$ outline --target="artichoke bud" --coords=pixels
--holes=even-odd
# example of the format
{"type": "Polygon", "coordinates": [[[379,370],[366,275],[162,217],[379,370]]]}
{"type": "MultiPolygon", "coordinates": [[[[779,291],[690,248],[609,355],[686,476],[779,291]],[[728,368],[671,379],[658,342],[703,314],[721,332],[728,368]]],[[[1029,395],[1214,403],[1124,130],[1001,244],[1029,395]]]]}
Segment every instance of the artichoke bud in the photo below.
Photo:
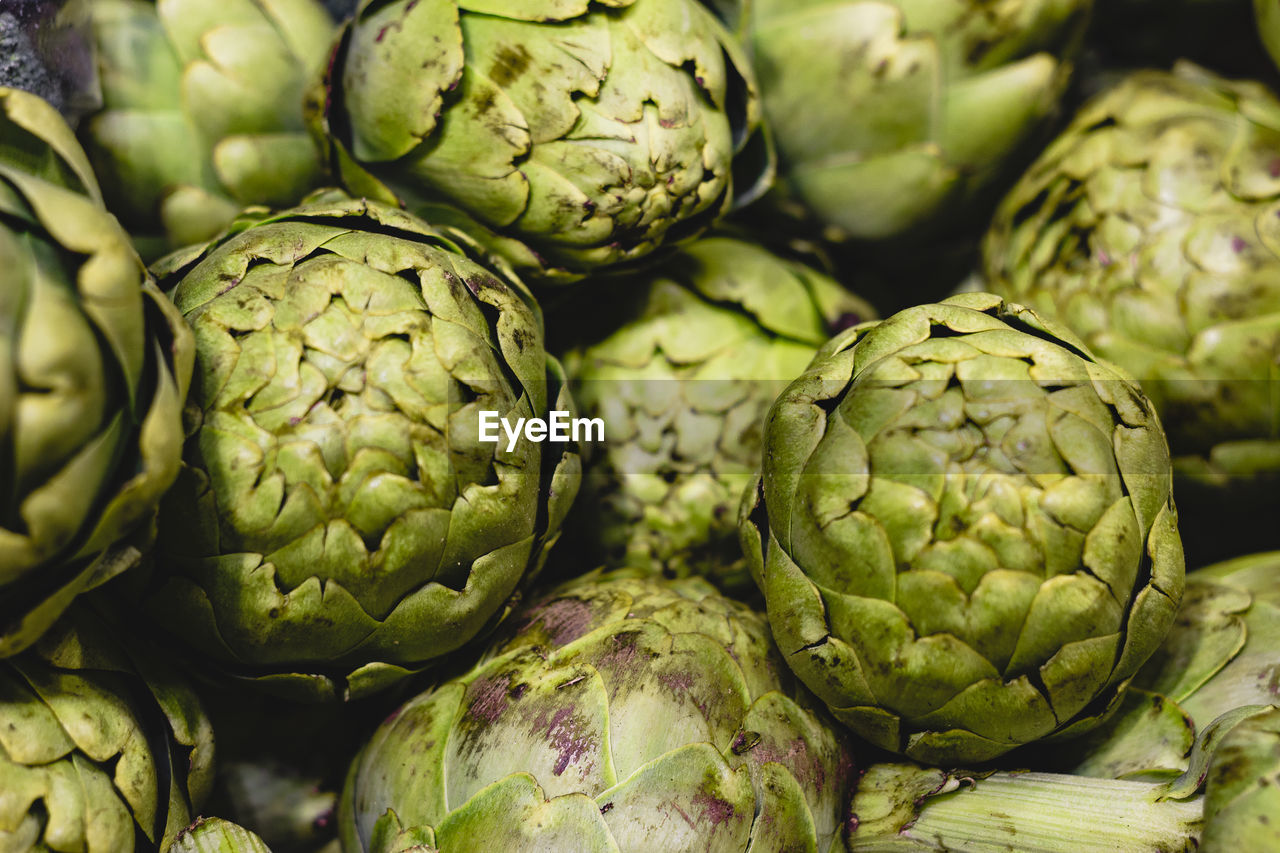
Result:
{"type": "Polygon", "coordinates": [[[329,196],[280,214],[262,214],[201,249],[162,266],[163,283],[195,332],[198,359],[191,404],[200,410],[185,446],[186,469],[163,513],[157,570],[143,594],[156,618],[227,669],[299,698],[357,697],[423,667],[489,629],[504,616],[514,594],[537,574],[577,490],[580,466],[573,442],[486,439],[483,419],[526,420],[573,409],[558,363],[545,353],[541,320],[523,288],[474,262],[450,236],[394,208],[329,196]]]}
{"type": "Polygon", "coordinates": [[[799,206],[837,237],[871,240],[901,239],[914,242],[972,221],[999,188],[1058,109],[1093,5],[1092,0],[909,0],[753,0],[750,21],[750,42],[766,115],[778,148],[780,207],[799,206]]]}
{"type": "Polygon", "coordinates": [[[434,222],[448,218],[509,258],[520,272],[548,281],[580,278],[590,271],[643,258],[661,247],[696,237],[739,200],[756,196],[772,175],[772,152],[759,128],[760,114],[751,68],[723,26],[698,0],[628,0],[479,4],[452,0],[364,2],[343,33],[322,89],[308,98],[314,131],[328,148],[331,167],[351,193],[398,202],[434,222]]]}
{"type": "Polygon", "coordinates": [[[6,143],[0,154],[0,261],[6,276],[0,304],[0,432],[4,448],[0,471],[4,486],[0,502],[0,658],[22,650],[50,626],[77,595],[104,582],[130,565],[129,555],[146,541],[159,499],[177,474],[181,436],[178,417],[191,371],[191,335],[177,313],[150,280],[119,224],[102,206],[100,192],[86,158],[68,126],[48,103],[24,91],[0,89],[0,134],[6,143]]]}
{"type": "Polygon", "coordinates": [[[1125,375],[1091,355],[1079,341],[1026,309],[980,292],[902,311],[879,323],[855,327],[834,338],[775,402],[766,420],[762,476],[743,501],[741,537],[785,658],[841,721],[877,745],[929,764],[987,761],[1028,742],[1085,731],[1111,712],[1135,672],[1165,637],[1181,599],[1184,571],[1166,439],[1149,401],[1125,375]]]}
{"type": "Polygon", "coordinates": [[[736,509],[748,481],[760,463],[762,420],[774,398],[804,367],[835,330],[874,318],[874,309],[824,274],[735,237],[710,237],[692,244],[653,270],[618,281],[609,311],[592,303],[589,337],[567,353],[564,361],[585,415],[601,419],[605,441],[588,465],[583,487],[590,496],[577,515],[576,540],[607,565],[646,568],[669,577],[704,576],[728,590],[749,589],[751,582],[736,539],[736,509]]]}
{"type": "Polygon", "coordinates": [[[565,849],[599,851],[646,848],[662,832],[662,849],[711,849],[731,851],[837,850],[851,767],[850,756],[838,733],[780,661],[762,616],[719,595],[702,579],[671,581],[593,573],[547,595],[514,616],[474,669],[410,700],[382,725],[352,764],[339,807],[339,829],[344,851],[408,851],[411,838],[431,849],[465,849],[478,838],[493,849],[565,849]]]}
{"type": "Polygon", "coordinates": [[[73,608],[29,650],[0,664],[0,792],[0,841],[6,849],[77,851],[81,853],[125,853],[148,850],[165,851],[192,820],[210,790],[213,776],[213,731],[195,693],[158,660],[122,637],[118,626],[105,623],[85,607],[73,608]]]}
{"type": "Polygon", "coordinates": [[[334,25],[320,0],[89,0],[104,105],[81,128],[82,139],[103,182],[108,205],[134,234],[139,250],[149,259],[178,248],[212,239],[247,205],[291,206],[324,179],[321,161],[303,120],[302,97],[309,80],[320,73],[334,34],[334,25]]]}
{"type": "Polygon", "coordinates": [[[1226,81],[1184,62],[1172,72],[1137,72],[1090,102],[1004,199],[983,246],[990,288],[1071,329],[1096,353],[1128,371],[1155,404],[1168,432],[1184,515],[1196,526],[1183,531],[1199,559],[1224,556],[1276,544],[1273,527],[1249,510],[1274,506],[1274,490],[1280,482],[1280,426],[1275,407],[1280,350],[1280,186],[1275,153],[1280,144],[1280,100],[1258,83],[1226,81]]]}

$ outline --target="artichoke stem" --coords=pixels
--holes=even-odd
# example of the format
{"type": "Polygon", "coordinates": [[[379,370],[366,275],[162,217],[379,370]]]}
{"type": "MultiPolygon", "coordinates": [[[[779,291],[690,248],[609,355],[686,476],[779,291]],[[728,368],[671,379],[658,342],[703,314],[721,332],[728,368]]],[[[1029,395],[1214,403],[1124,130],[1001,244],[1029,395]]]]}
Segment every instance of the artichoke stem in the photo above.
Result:
{"type": "Polygon", "coordinates": [[[1102,779],[1033,772],[997,772],[983,778],[904,765],[874,765],[863,778],[853,802],[848,851],[957,850],[973,853],[1016,850],[1026,853],[1113,853],[1119,851],[1189,851],[1196,850],[1203,819],[1203,796],[1182,800],[1158,799],[1166,786],[1159,783],[1102,779]]]}

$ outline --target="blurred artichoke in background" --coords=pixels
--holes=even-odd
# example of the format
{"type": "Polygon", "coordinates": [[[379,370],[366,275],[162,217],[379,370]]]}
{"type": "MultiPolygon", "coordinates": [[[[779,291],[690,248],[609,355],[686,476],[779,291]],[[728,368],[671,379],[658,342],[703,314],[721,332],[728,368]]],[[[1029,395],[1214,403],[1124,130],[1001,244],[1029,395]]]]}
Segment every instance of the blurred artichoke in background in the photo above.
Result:
{"type": "Polygon", "coordinates": [[[246,217],[205,249],[176,255],[157,269],[195,333],[197,357],[184,470],[164,507],[157,570],[143,595],[157,619],[224,666],[299,697],[359,696],[453,651],[501,618],[513,593],[537,572],[577,491],[581,467],[576,452],[564,442],[483,440],[481,411],[506,419],[547,418],[549,410],[572,411],[557,363],[544,352],[541,322],[516,281],[505,281],[471,260],[451,237],[400,211],[372,203],[326,198],[280,214],[246,217]]]}
{"type": "Polygon", "coordinates": [[[771,175],[772,162],[758,133],[759,107],[749,66],[721,24],[698,0],[541,0],[499,4],[461,0],[364,2],[343,36],[324,88],[313,98],[318,127],[328,135],[333,169],[353,194],[398,201],[436,223],[449,216],[523,271],[544,279],[573,278],[604,267],[645,257],[658,248],[698,236],[737,200],[757,194],[771,175]]]}
{"type": "Polygon", "coordinates": [[[807,371],[777,399],[766,421],[762,480],[743,503],[742,540],[784,658],[837,717],[872,743],[929,764],[981,762],[1050,735],[1070,736],[1098,724],[1169,630],[1182,594],[1184,568],[1165,437],[1150,403],[1132,382],[1093,356],[1067,332],[1045,324],[1032,311],[977,292],[914,308],[842,333],[820,351],[807,371]]]}
{"type": "Polygon", "coordinates": [[[3,495],[0,499],[0,658],[23,650],[54,622],[76,595],[100,584],[130,565],[131,550],[111,547],[135,532],[145,537],[160,497],[177,475],[182,435],[180,412],[191,370],[191,336],[175,309],[152,284],[119,224],[105,209],[87,160],[68,126],[48,102],[22,91],[0,88],[0,266],[4,271],[0,299],[0,435],[3,439],[3,495]]]}
{"type": "Polygon", "coordinates": [[[805,691],[793,682],[771,641],[765,619],[742,605],[720,597],[700,579],[667,582],[594,575],[577,580],[523,611],[475,670],[415,697],[386,721],[353,764],[339,810],[340,831],[346,851],[440,850],[677,850],[764,851],[837,849],[850,768],[850,755],[805,691]]]}
{"type": "Polygon", "coordinates": [[[1268,520],[1277,508],[1276,489],[1280,487],[1280,424],[1276,416],[1280,366],[1280,101],[1258,84],[1228,82],[1184,63],[1173,73],[1141,71],[1087,105],[1003,202],[983,247],[989,287],[1067,326],[1097,353],[1135,376],[1159,411],[1166,428],[1179,480],[1178,499],[1193,526],[1183,532],[1198,559],[1279,543],[1268,520]],[[1237,524],[1215,512],[1224,505],[1237,524]]]}
{"type": "Polygon", "coordinates": [[[171,853],[272,853],[261,838],[239,826],[219,818],[201,818],[180,833],[171,849],[171,853]]]}
{"type": "Polygon", "coordinates": [[[754,0],[750,44],[766,113],[778,148],[780,189],[784,198],[797,203],[842,236],[874,240],[930,234],[972,220],[982,200],[1009,171],[1055,111],[1069,79],[1072,59],[1086,26],[1093,0],[772,0],[754,0]]]}
{"type": "Polygon", "coordinates": [[[150,656],[121,642],[118,631],[84,609],[74,609],[26,653],[0,663],[0,849],[66,851],[70,853],[127,853],[134,850],[167,850],[177,834],[193,820],[212,780],[213,733],[193,691],[150,656]]]}
{"type": "Polygon", "coordinates": [[[245,206],[257,203],[281,207],[295,204],[324,178],[320,158],[303,122],[302,95],[311,78],[320,73],[334,34],[334,24],[318,0],[90,0],[104,105],[82,128],[82,139],[101,180],[108,206],[134,235],[140,250],[150,259],[168,250],[211,239],[245,206]]]}
{"type": "Polygon", "coordinates": [[[736,512],[743,491],[760,462],[762,419],[778,393],[805,368],[816,351],[835,331],[875,317],[874,309],[823,274],[737,239],[718,237],[698,241],[655,270],[620,282],[600,298],[612,304],[592,311],[591,341],[566,355],[565,364],[584,415],[602,419],[605,442],[588,468],[580,527],[595,552],[611,565],[650,569],[671,576],[702,575],[731,588],[751,585],[736,537],[736,512]]]}

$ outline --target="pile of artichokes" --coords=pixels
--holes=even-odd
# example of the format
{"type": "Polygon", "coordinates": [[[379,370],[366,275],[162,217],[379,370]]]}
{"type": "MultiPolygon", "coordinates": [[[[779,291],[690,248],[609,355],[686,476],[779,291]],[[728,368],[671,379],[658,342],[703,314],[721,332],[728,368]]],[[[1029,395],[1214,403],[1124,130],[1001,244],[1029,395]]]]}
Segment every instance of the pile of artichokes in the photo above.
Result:
{"type": "Polygon", "coordinates": [[[1270,0],[474,0],[7,0],[0,16],[0,850],[72,853],[467,853],[471,851],[1280,851],[1280,128],[1280,3],[1270,0]]]}

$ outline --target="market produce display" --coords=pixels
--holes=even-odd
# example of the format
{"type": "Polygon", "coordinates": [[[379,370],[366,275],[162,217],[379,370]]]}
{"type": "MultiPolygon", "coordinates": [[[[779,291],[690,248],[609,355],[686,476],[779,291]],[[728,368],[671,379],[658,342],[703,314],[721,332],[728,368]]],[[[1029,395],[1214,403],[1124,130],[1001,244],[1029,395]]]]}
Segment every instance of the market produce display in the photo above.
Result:
{"type": "Polygon", "coordinates": [[[1260,0],[3,0],[0,4],[0,779],[0,851],[7,853],[488,853],[495,851],[1078,853],[1280,852],[1280,2],[1260,0]]]}

